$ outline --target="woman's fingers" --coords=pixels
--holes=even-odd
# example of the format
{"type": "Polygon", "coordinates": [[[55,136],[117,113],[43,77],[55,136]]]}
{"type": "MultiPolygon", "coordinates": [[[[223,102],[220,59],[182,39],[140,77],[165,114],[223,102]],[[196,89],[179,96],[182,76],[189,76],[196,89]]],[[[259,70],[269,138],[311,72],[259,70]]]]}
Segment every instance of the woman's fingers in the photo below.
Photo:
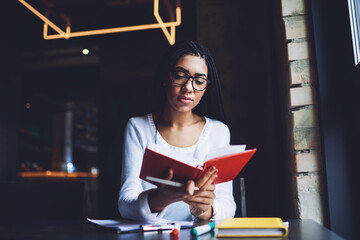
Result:
{"type": "Polygon", "coordinates": [[[208,186],[212,184],[215,179],[216,179],[218,170],[214,167],[210,167],[201,178],[197,181],[195,185],[202,190],[207,188],[208,186]]]}
{"type": "MultiPolygon", "coordinates": [[[[171,192],[179,197],[183,196],[185,203],[189,199],[204,198],[202,197],[209,198],[215,198],[213,192],[215,189],[215,185],[211,183],[216,179],[218,170],[214,167],[210,167],[202,177],[195,184],[194,180],[188,180],[184,187],[179,188],[177,187],[173,187],[163,184],[158,184],[158,190],[170,193],[171,192]],[[195,190],[196,186],[200,189],[195,190]],[[195,198],[190,197],[195,196],[195,198]]],[[[173,179],[174,171],[170,168],[164,175],[164,179],[169,180],[173,179]]]]}
{"type": "MultiPolygon", "coordinates": [[[[213,197],[200,197],[192,198],[187,201],[184,201],[189,205],[191,213],[191,214],[197,217],[203,216],[203,213],[204,214],[210,210],[214,202],[215,195],[211,196],[213,197]]],[[[206,218],[211,217],[212,213],[208,216],[204,216],[206,218]]]]}
{"type": "Polygon", "coordinates": [[[216,169],[215,171],[207,180],[203,185],[201,188],[202,189],[209,189],[207,188],[211,185],[213,185],[214,180],[218,177],[217,174],[218,170],[216,169]]]}
{"type": "Polygon", "coordinates": [[[203,209],[206,209],[210,207],[211,205],[212,207],[213,201],[212,199],[204,199],[203,201],[199,202],[185,202],[190,206],[195,207],[203,209]]]}
{"type": "Polygon", "coordinates": [[[216,198],[216,194],[212,191],[200,191],[191,196],[187,196],[185,200],[185,202],[194,202],[200,203],[204,201],[207,203],[208,203],[207,199],[211,199],[209,200],[212,201],[216,198]]]}
{"type": "Polygon", "coordinates": [[[192,195],[194,194],[195,182],[192,180],[188,180],[187,184],[185,190],[186,188],[186,192],[188,195],[192,195]]]}
{"type": "Polygon", "coordinates": [[[170,167],[170,170],[169,168],[165,178],[167,180],[171,180],[173,177],[173,171],[170,167]]]}
{"type": "MultiPolygon", "coordinates": [[[[163,178],[166,180],[171,180],[173,177],[173,171],[171,168],[169,169],[168,170],[164,175],[163,178]]],[[[162,184],[155,184],[159,187],[157,188],[163,188],[167,186],[168,185],[162,184]]]]}
{"type": "MultiPolygon", "coordinates": [[[[216,197],[215,192],[214,194],[215,186],[214,184],[211,184],[216,177],[216,174],[217,170],[216,170],[210,176],[201,178],[203,186],[198,190],[194,191],[193,195],[191,195],[185,196],[183,201],[189,205],[191,214],[196,217],[198,217],[201,219],[207,219],[211,218],[212,214],[212,206],[216,197]],[[206,181],[203,180],[206,179],[206,181]]],[[[192,186],[188,182],[188,186],[192,186]]]]}
{"type": "MultiPolygon", "coordinates": [[[[194,194],[195,184],[196,183],[192,180],[188,180],[187,184],[183,184],[186,186],[182,187],[175,187],[164,184],[159,184],[158,186],[158,190],[161,191],[169,193],[171,195],[172,195],[184,198],[187,196],[192,195],[194,194]]],[[[164,177],[165,180],[172,180],[174,173],[173,175],[173,171],[170,167],[166,173],[164,177]]]]}

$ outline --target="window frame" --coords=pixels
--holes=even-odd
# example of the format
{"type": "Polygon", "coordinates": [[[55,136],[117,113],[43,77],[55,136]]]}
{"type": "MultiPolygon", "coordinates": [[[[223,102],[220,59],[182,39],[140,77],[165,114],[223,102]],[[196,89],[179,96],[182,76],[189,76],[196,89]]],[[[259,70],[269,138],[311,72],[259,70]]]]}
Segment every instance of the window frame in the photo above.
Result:
{"type": "Polygon", "coordinates": [[[353,52],[354,56],[355,66],[359,65],[360,61],[360,0],[348,0],[349,14],[351,29],[352,40],[353,46],[353,52]]]}

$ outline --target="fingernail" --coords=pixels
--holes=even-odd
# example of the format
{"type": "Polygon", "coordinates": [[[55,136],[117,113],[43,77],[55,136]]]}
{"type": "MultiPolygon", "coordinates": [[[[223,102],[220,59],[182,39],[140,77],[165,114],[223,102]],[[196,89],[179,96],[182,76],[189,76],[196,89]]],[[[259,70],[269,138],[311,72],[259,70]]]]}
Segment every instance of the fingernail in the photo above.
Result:
{"type": "Polygon", "coordinates": [[[216,168],[212,167],[210,169],[210,173],[214,173],[215,169],[216,168]]]}

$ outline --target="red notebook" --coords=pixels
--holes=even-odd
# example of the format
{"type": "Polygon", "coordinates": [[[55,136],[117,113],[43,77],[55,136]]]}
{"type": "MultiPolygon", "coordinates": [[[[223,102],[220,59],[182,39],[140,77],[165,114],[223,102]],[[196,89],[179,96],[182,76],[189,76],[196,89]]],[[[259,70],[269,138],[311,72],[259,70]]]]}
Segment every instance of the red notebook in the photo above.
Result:
{"type": "MultiPolygon", "coordinates": [[[[146,148],[143,158],[143,161],[140,174],[140,178],[146,181],[153,183],[145,177],[149,176],[159,178],[165,178],[167,174],[168,169],[173,169],[174,176],[172,180],[177,182],[184,183],[189,179],[198,180],[208,167],[215,166],[218,170],[218,177],[215,179],[214,184],[230,181],[236,177],[247,163],[256,151],[256,149],[246,150],[244,145],[231,145],[227,147],[216,149],[206,156],[204,165],[198,165],[188,164],[183,162],[189,161],[189,157],[171,151],[163,148],[157,145],[153,145],[146,148]]],[[[194,161],[201,162],[198,159],[194,161]]]]}

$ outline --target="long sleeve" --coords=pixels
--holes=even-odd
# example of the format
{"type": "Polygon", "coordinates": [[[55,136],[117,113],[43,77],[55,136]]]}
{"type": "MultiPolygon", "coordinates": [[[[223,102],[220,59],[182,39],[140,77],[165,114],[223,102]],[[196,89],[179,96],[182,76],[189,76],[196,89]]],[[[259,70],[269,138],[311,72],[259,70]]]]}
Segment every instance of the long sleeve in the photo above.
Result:
{"type": "Polygon", "coordinates": [[[152,213],[148,204],[148,196],[152,189],[144,190],[143,182],[139,177],[139,176],[144,150],[147,144],[146,138],[142,137],[143,132],[134,126],[133,121],[130,119],[126,127],[124,139],[124,146],[122,162],[122,171],[121,188],[118,201],[118,207],[120,214],[123,218],[145,221],[155,221],[163,217],[164,211],[157,213],[152,213]]]}

